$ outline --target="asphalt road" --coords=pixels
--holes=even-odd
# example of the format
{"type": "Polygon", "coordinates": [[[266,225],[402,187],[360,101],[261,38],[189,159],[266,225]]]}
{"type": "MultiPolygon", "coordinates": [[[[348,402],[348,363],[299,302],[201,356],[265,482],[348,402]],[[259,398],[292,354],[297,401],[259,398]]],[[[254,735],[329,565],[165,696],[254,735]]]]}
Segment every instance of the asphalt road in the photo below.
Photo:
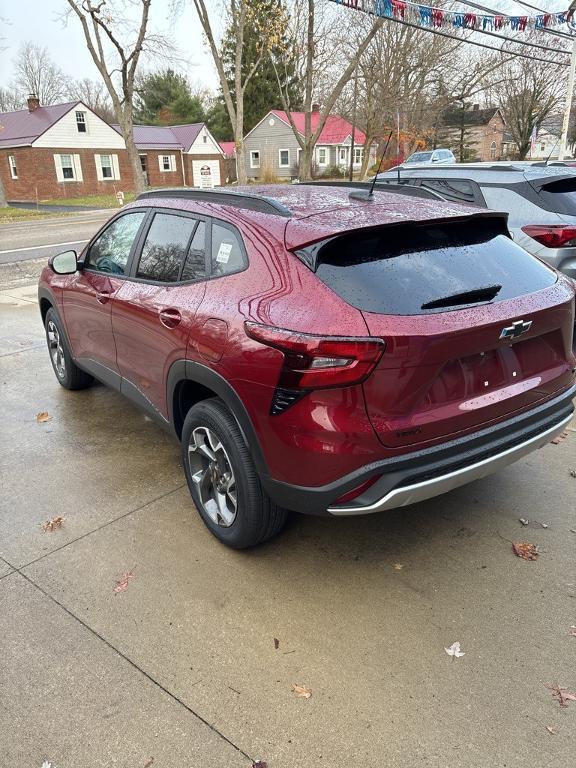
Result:
{"type": "Polygon", "coordinates": [[[563,708],[547,686],[557,684],[576,694],[576,639],[569,628],[576,623],[576,478],[576,422],[557,445],[549,445],[497,474],[433,500],[385,514],[337,520],[294,516],[283,535],[254,551],[232,552],[214,540],[196,515],[183,478],[178,444],[123,398],[99,384],[81,392],[67,392],[58,386],[50,366],[36,301],[34,281],[41,261],[0,268],[0,381],[2,385],[0,455],[0,765],[27,768],[49,762],[56,768],[125,766],[163,768],[248,768],[259,758],[271,768],[560,768],[573,765],[576,748],[576,701],[563,708]],[[537,544],[539,559],[528,563],[512,554],[512,541],[537,544]],[[311,688],[311,699],[297,698],[291,690],[293,684],[311,688]],[[444,650],[459,640],[465,656],[453,659],[444,650]],[[41,525],[60,516],[62,526],[45,533],[41,525]],[[35,415],[45,410],[49,420],[38,424],[35,415]]]}
{"type": "Polygon", "coordinates": [[[80,250],[105,221],[113,214],[114,210],[99,210],[90,212],[72,213],[67,216],[0,224],[0,264],[17,262],[49,257],[64,250],[71,249],[80,250]]]}

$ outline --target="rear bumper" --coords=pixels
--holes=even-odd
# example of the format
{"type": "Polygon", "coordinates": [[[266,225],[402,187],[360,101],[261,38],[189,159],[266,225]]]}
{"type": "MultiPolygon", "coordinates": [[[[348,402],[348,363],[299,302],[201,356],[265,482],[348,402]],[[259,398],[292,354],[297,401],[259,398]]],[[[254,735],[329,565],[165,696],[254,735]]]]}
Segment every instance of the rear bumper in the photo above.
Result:
{"type": "Polygon", "coordinates": [[[331,484],[318,487],[305,487],[286,484],[267,477],[261,478],[269,495],[280,505],[303,513],[340,516],[364,514],[403,506],[430,498],[489,474],[519,459],[548,442],[565,428],[574,413],[573,399],[576,395],[576,384],[569,389],[527,412],[474,433],[436,446],[371,463],[331,484]],[[377,481],[351,502],[341,505],[334,504],[338,498],[375,475],[380,477],[377,481]]]}

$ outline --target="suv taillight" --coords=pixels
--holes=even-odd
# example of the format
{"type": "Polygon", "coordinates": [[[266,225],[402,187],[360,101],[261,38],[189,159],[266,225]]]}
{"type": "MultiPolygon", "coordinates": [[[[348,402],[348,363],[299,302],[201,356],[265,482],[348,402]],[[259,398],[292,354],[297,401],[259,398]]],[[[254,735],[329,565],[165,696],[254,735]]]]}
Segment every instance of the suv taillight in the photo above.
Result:
{"type": "Polygon", "coordinates": [[[284,353],[284,360],[278,383],[278,387],[284,390],[306,390],[347,386],[360,383],[368,377],[380,359],[385,348],[383,339],[369,338],[319,336],[248,322],[244,324],[247,335],[253,339],[284,353]]]}
{"type": "Polygon", "coordinates": [[[550,248],[555,248],[576,246],[576,226],[568,225],[527,225],[522,227],[522,231],[527,234],[538,242],[550,248]]]}

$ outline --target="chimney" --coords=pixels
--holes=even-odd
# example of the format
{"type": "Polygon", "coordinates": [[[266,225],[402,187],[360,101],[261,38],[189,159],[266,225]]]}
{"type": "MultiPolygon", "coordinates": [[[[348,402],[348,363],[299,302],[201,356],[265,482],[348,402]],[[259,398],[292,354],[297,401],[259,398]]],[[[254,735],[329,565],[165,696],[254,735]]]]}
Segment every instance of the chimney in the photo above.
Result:
{"type": "Polygon", "coordinates": [[[316,103],[315,103],[313,104],[312,105],[312,113],[316,113],[320,111],[320,105],[316,103]]]}
{"type": "Polygon", "coordinates": [[[38,97],[34,94],[30,94],[28,97],[27,102],[29,112],[31,113],[40,107],[40,102],[38,97]]]}
{"type": "Polygon", "coordinates": [[[480,107],[481,106],[477,103],[473,105],[473,111],[479,111],[480,107]]]}

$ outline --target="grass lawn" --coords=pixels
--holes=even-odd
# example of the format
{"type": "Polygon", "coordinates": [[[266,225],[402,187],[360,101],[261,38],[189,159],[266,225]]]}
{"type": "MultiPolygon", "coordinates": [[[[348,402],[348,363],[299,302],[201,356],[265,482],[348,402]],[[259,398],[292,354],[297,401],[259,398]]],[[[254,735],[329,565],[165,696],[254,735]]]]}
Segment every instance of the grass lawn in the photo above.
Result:
{"type": "MultiPolygon", "coordinates": [[[[40,204],[51,205],[76,206],[81,206],[97,208],[115,208],[119,207],[114,193],[107,195],[98,195],[70,198],[57,198],[41,200],[40,204]]],[[[135,194],[132,192],[125,192],[125,203],[129,203],[135,199],[135,194]]]]}
{"type": "Polygon", "coordinates": [[[0,223],[8,223],[29,220],[34,220],[49,217],[66,215],[61,213],[39,212],[33,210],[8,207],[6,208],[0,208],[0,223]]]}

